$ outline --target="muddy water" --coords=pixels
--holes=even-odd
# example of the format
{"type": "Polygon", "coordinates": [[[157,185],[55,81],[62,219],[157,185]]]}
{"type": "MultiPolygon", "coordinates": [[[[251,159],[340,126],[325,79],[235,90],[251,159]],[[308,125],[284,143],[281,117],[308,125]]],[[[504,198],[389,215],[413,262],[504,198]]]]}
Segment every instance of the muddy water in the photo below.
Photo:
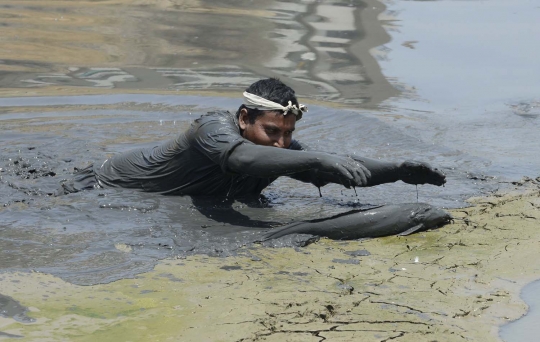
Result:
{"type": "Polygon", "coordinates": [[[480,1],[400,1],[390,7],[395,20],[391,27],[392,41],[375,49],[384,74],[392,79],[407,95],[385,102],[389,111],[415,119],[397,124],[423,139],[461,150],[487,159],[486,166],[491,174],[505,175],[515,179],[525,175],[538,178],[540,167],[540,141],[535,134],[540,128],[540,68],[535,62],[540,56],[540,52],[529,37],[540,35],[540,25],[538,21],[538,3],[528,0],[509,1],[495,0],[490,2],[480,1]]]}
{"type": "Polygon", "coordinates": [[[239,247],[250,244],[262,231],[293,220],[315,218],[375,204],[423,201],[446,207],[462,206],[464,199],[517,181],[523,176],[538,177],[540,141],[536,136],[540,125],[538,51],[529,39],[538,35],[537,8],[533,1],[359,1],[253,1],[249,2],[110,0],[104,1],[1,1],[0,12],[0,132],[0,267],[3,271],[30,270],[51,273],[76,284],[105,283],[151,269],[158,259],[197,253],[224,256],[236,253],[239,247]],[[208,110],[218,108],[237,110],[240,91],[258,78],[276,76],[295,88],[304,101],[313,104],[297,130],[296,138],[323,150],[348,152],[390,160],[421,159],[440,166],[449,176],[446,188],[419,187],[398,183],[355,192],[335,186],[324,187],[321,199],[316,188],[288,179],[281,179],[265,191],[266,201],[221,203],[106,189],[60,197],[51,197],[60,181],[88,163],[98,162],[115,153],[170,138],[187,127],[192,120],[208,110]]]}
{"type": "Polygon", "coordinates": [[[528,285],[523,289],[521,297],[529,304],[529,310],[526,316],[521,319],[509,324],[501,329],[501,336],[506,342],[531,341],[535,341],[540,331],[537,323],[540,316],[540,281],[536,281],[528,285]]]}
{"type": "Polygon", "coordinates": [[[399,93],[382,74],[369,49],[389,41],[390,37],[377,19],[377,15],[385,10],[385,5],[373,0],[343,2],[279,1],[223,2],[199,0],[147,1],[143,0],[93,1],[56,1],[44,3],[40,1],[2,1],[1,8],[2,46],[0,53],[1,86],[23,88],[57,85],[126,89],[180,90],[243,89],[262,76],[277,76],[300,92],[319,99],[344,102],[376,104],[399,93]]]}
{"type": "MultiPolygon", "coordinates": [[[[374,106],[399,92],[385,79],[369,49],[389,41],[389,36],[375,17],[385,9],[379,2],[326,3],[265,1],[222,3],[208,1],[127,1],[74,2],[6,1],[1,4],[2,46],[0,53],[0,86],[7,92],[26,95],[52,89],[56,95],[87,93],[91,87],[100,91],[156,93],[175,91],[241,90],[262,76],[278,76],[311,99],[374,106]],[[53,90],[59,86],[69,90],[53,90]]],[[[57,198],[50,197],[61,180],[88,163],[101,161],[108,155],[168,138],[186,128],[190,121],[208,109],[224,107],[235,111],[239,99],[207,98],[149,95],[119,95],[115,96],[75,97],[5,98],[1,100],[2,140],[2,267],[6,269],[33,269],[53,273],[77,283],[107,282],[149,269],[157,259],[180,254],[202,252],[219,255],[234,253],[235,248],[253,240],[254,227],[269,227],[300,218],[311,218],[391,199],[381,194],[378,199],[366,193],[358,198],[337,188],[324,189],[325,197],[319,199],[317,190],[288,181],[278,183],[266,193],[270,203],[210,204],[185,198],[165,198],[129,192],[103,191],[57,198]]],[[[323,108],[316,110],[303,129],[306,136],[312,135],[328,150],[344,147],[337,142],[344,131],[356,141],[356,132],[339,129],[330,136],[323,108]],[[335,142],[325,146],[330,138],[335,142]]],[[[358,119],[355,114],[332,111],[333,115],[342,115],[344,121],[331,123],[335,128],[358,119]]],[[[365,117],[365,130],[389,129],[376,120],[365,117]]],[[[390,191],[412,199],[416,197],[414,189],[390,191]]],[[[449,195],[445,201],[453,205],[457,198],[449,195]]],[[[423,200],[433,196],[433,192],[424,191],[423,200]]]]}

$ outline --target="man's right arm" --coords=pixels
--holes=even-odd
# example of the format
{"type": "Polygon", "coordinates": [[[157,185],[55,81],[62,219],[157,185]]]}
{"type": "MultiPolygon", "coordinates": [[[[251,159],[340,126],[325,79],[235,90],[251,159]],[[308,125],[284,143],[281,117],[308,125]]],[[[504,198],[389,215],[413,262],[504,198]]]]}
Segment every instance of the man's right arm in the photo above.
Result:
{"type": "Polygon", "coordinates": [[[227,161],[227,166],[230,171],[237,173],[245,174],[256,177],[267,178],[289,175],[306,171],[313,170],[331,174],[338,178],[343,185],[347,187],[354,186],[364,186],[369,182],[370,173],[362,164],[348,157],[323,152],[307,151],[299,151],[244,143],[237,146],[231,153],[227,161]]]}

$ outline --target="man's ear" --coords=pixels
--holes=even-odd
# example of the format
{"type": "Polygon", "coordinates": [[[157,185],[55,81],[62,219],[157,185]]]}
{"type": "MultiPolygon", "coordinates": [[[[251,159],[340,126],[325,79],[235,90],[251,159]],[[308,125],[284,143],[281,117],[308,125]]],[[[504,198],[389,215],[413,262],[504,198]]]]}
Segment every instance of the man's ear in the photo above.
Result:
{"type": "Polygon", "coordinates": [[[249,120],[248,113],[246,108],[244,108],[240,110],[240,114],[238,119],[240,128],[241,130],[245,130],[246,129],[249,122],[249,120]]]}

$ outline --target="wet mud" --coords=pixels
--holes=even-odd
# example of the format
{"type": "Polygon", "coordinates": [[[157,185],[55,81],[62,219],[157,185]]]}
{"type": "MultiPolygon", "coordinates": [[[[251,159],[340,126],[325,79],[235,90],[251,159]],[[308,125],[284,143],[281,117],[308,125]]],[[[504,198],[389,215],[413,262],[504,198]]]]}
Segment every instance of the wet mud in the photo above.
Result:
{"type": "Polygon", "coordinates": [[[539,29],[535,6],[528,0],[480,2],[430,1],[283,1],[219,2],[207,0],[6,1],[0,3],[0,309],[9,308],[10,315],[0,315],[0,339],[40,340],[103,340],[172,338],[184,340],[322,340],[499,340],[497,327],[527,312],[518,294],[522,286],[538,277],[537,248],[539,143],[537,50],[530,40],[539,29]],[[277,77],[293,87],[311,110],[297,126],[295,137],[321,150],[348,152],[388,160],[421,159],[440,167],[449,176],[446,188],[395,183],[354,192],[333,185],[322,188],[322,198],[316,188],[283,177],[264,192],[265,200],[226,203],[112,190],[91,191],[62,197],[52,196],[61,180],[70,177],[75,170],[123,151],[173,137],[201,113],[215,109],[237,110],[242,89],[261,77],[277,77]],[[253,245],[255,239],[275,227],[301,220],[312,220],[385,204],[419,202],[453,209],[454,223],[440,230],[408,236],[344,242],[297,234],[253,245]],[[472,196],[489,195],[500,188],[495,197],[466,202],[472,196]],[[520,193],[506,193],[515,187],[520,193]]]}
{"type": "MultiPolygon", "coordinates": [[[[156,97],[138,95],[139,102],[114,102],[133,98],[122,96],[112,97],[112,101],[94,97],[78,97],[78,104],[59,106],[53,98],[36,98],[33,103],[19,98],[19,106],[1,107],[0,126],[5,133],[0,139],[6,142],[0,149],[1,238],[0,265],[5,270],[33,270],[50,273],[77,284],[106,283],[150,270],[159,259],[203,253],[214,256],[234,255],[245,246],[263,240],[262,234],[291,222],[319,219],[359,209],[368,209],[378,205],[416,201],[416,187],[400,182],[372,188],[358,189],[358,194],[333,184],[322,188],[322,199],[316,187],[286,178],[280,179],[263,193],[264,197],[234,201],[159,195],[128,190],[100,189],[62,196],[54,196],[62,181],[72,176],[75,171],[91,163],[99,163],[114,154],[136,147],[149,146],[152,142],[166,140],[186,129],[193,120],[206,111],[200,97],[158,97],[163,103],[155,102],[156,97]]],[[[400,134],[382,121],[352,112],[315,106],[298,126],[297,139],[327,151],[347,150],[353,153],[381,155],[380,151],[390,152],[385,145],[387,134],[400,134]],[[342,122],[331,122],[326,115],[331,110],[359,130],[342,129],[342,122]],[[368,140],[375,152],[365,151],[368,140]]],[[[445,147],[429,145],[402,135],[403,145],[401,150],[395,146],[391,153],[414,156],[419,150],[432,164],[441,164],[452,185],[444,188],[429,186],[419,187],[420,199],[439,206],[452,207],[465,205],[465,198],[498,188],[499,184],[489,179],[480,182],[469,177],[469,173],[444,167],[455,162],[444,158],[445,147]]],[[[318,238],[298,232],[293,236],[287,236],[264,244],[275,247],[301,247],[313,243],[318,238]]],[[[214,98],[213,106],[229,108],[237,101],[214,98]]],[[[476,159],[463,155],[462,159],[473,164],[476,159]]]]}
{"type": "Polygon", "coordinates": [[[390,340],[498,341],[497,326],[520,316],[527,306],[519,297],[519,288],[537,276],[539,269],[530,267],[529,259],[535,258],[540,236],[537,228],[540,217],[538,184],[526,182],[513,193],[475,199],[472,207],[452,210],[456,220],[445,228],[404,237],[388,237],[364,241],[339,242],[326,239],[298,250],[283,248],[245,247],[252,257],[238,255],[227,258],[214,258],[198,255],[161,261],[148,273],[106,284],[90,286],[76,286],[49,274],[8,271],[1,275],[3,293],[30,307],[28,315],[36,321],[30,324],[4,320],[2,331],[6,334],[23,336],[22,340],[68,338],[72,340],[114,340],[175,338],[187,341],[207,340],[280,341],[287,340],[318,341],[324,338],[337,341],[364,340],[390,340]],[[24,281],[24,288],[14,281],[24,281]]]}
{"type": "Polygon", "coordinates": [[[28,309],[22,306],[16,301],[13,298],[6,296],[0,294],[0,317],[11,318],[18,322],[25,323],[30,323],[35,321],[26,315],[28,309]]]}

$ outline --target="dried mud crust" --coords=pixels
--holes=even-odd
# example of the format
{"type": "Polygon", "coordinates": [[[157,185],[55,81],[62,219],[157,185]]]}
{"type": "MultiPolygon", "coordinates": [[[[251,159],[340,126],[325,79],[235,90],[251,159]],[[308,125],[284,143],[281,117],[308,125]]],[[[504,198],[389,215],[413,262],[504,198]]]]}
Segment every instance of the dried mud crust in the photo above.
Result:
{"type": "Polygon", "coordinates": [[[352,341],[498,341],[498,326],[521,316],[527,307],[519,298],[519,288],[538,277],[540,265],[535,262],[540,244],[540,192],[536,181],[516,183],[517,188],[527,187],[527,192],[499,194],[489,198],[472,199],[472,207],[452,211],[456,221],[441,229],[405,237],[392,237],[363,241],[340,242],[323,239],[312,245],[296,250],[289,248],[276,249],[258,248],[246,251],[247,256],[223,258],[197,256],[160,262],[152,272],[109,284],[86,287],[72,285],[46,274],[0,273],[2,293],[31,308],[29,314],[37,322],[30,324],[2,321],[0,327],[4,333],[23,336],[22,340],[46,336],[52,339],[89,340],[155,340],[175,339],[185,341],[352,341]]]}

